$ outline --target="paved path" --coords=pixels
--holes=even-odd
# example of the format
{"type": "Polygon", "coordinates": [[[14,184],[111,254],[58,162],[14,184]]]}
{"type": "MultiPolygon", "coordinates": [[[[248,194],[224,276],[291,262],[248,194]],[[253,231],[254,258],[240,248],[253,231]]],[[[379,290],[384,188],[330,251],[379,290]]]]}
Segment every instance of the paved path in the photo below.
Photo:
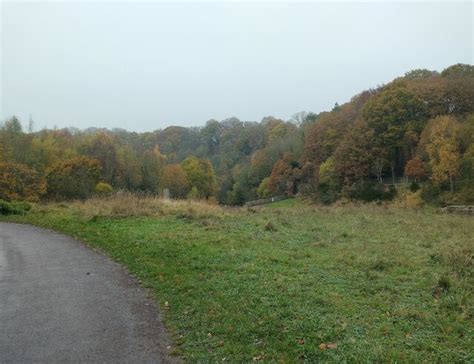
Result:
{"type": "Polygon", "coordinates": [[[154,362],[165,363],[177,361],[167,356],[169,342],[156,308],[145,292],[139,288],[135,280],[123,268],[106,257],[86,247],[81,243],[65,236],[46,230],[26,225],[0,223],[0,362],[102,362],[154,362]]]}

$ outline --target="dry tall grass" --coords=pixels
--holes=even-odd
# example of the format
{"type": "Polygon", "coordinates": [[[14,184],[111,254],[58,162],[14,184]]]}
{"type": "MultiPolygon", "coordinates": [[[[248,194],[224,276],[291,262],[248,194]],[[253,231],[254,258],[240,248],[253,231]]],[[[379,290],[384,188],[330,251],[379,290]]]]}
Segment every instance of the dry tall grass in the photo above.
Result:
{"type": "Polygon", "coordinates": [[[72,210],[82,216],[89,217],[99,216],[106,217],[159,216],[175,215],[187,218],[198,218],[221,217],[237,211],[235,208],[223,207],[206,201],[196,200],[173,200],[149,195],[126,192],[119,192],[114,194],[106,196],[96,196],[86,200],[78,200],[66,203],[50,203],[43,207],[47,209],[56,208],[67,208],[72,210]]]}

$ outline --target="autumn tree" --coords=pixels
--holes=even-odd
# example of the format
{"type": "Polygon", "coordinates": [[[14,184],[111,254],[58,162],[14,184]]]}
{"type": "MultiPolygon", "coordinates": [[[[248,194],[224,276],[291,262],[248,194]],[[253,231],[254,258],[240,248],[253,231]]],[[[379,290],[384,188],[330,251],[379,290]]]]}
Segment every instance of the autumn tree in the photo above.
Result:
{"type": "Polygon", "coordinates": [[[403,166],[403,158],[408,156],[403,156],[403,142],[407,133],[411,133],[411,138],[420,134],[426,123],[428,116],[428,112],[426,106],[421,99],[402,82],[398,82],[385,88],[368,101],[363,110],[362,116],[368,127],[374,130],[374,136],[372,142],[376,148],[385,150],[386,165],[390,167],[393,181],[394,180],[397,167],[403,166]]]}
{"type": "Polygon", "coordinates": [[[209,120],[206,124],[206,126],[200,130],[200,134],[207,148],[207,152],[212,155],[212,154],[216,153],[220,144],[221,132],[221,125],[218,121],[214,120],[209,120]]]}
{"type": "Polygon", "coordinates": [[[136,151],[132,146],[128,145],[122,145],[117,147],[117,157],[119,162],[118,164],[119,168],[118,173],[119,186],[132,191],[139,190],[142,185],[142,167],[140,157],[136,151]]]}
{"type": "Polygon", "coordinates": [[[320,184],[326,184],[329,188],[333,190],[337,190],[340,186],[340,180],[335,167],[335,158],[330,156],[325,162],[320,165],[319,170],[319,180],[320,184]]]}
{"type": "Polygon", "coordinates": [[[292,174],[292,170],[288,164],[288,163],[281,159],[275,163],[273,167],[272,172],[269,179],[268,185],[268,189],[271,193],[276,194],[285,194],[287,190],[287,185],[291,179],[292,174]]]}
{"type": "Polygon", "coordinates": [[[335,150],[341,141],[341,137],[347,129],[354,121],[357,115],[357,109],[350,103],[338,107],[338,109],[332,112],[325,112],[320,114],[317,122],[309,126],[305,134],[305,139],[303,159],[305,162],[310,160],[319,165],[333,155],[335,150]]]}
{"type": "Polygon", "coordinates": [[[474,185],[472,182],[474,179],[474,144],[471,144],[467,151],[464,153],[461,162],[460,166],[460,170],[462,174],[462,177],[466,179],[472,187],[474,185]]]}
{"type": "Polygon", "coordinates": [[[367,127],[364,122],[359,120],[348,131],[342,139],[334,154],[334,170],[346,186],[350,186],[359,183],[363,183],[369,176],[374,157],[373,154],[373,149],[369,142],[374,139],[374,130],[367,127]]]}
{"type": "Polygon", "coordinates": [[[41,173],[44,173],[45,169],[61,160],[70,159],[78,155],[78,150],[75,148],[73,136],[68,132],[64,130],[56,130],[50,131],[44,130],[34,135],[31,140],[31,154],[30,165],[41,173]]]}
{"type": "Polygon", "coordinates": [[[165,165],[166,157],[161,152],[159,147],[155,146],[152,150],[148,150],[144,152],[141,164],[141,172],[142,176],[141,187],[143,190],[154,193],[160,193],[160,183],[162,176],[163,170],[165,165]]]}
{"type": "Polygon", "coordinates": [[[120,169],[116,146],[116,142],[111,135],[104,132],[99,132],[99,133],[88,136],[86,141],[79,149],[81,154],[97,160],[100,162],[102,171],[102,179],[114,186],[118,184],[120,176],[120,169]]]}
{"type": "Polygon", "coordinates": [[[232,184],[231,188],[227,191],[225,203],[232,205],[242,205],[247,201],[255,199],[257,197],[256,190],[257,188],[253,184],[249,178],[250,169],[249,164],[243,163],[237,165],[233,168],[231,172],[232,180],[232,184]]]}
{"type": "Polygon", "coordinates": [[[302,177],[304,185],[302,190],[314,191],[318,188],[319,180],[319,172],[321,164],[333,156],[349,127],[353,124],[360,113],[363,106],[367,101],[370,95],[368,91],[356,96],[348,103],[336,107],[330,112],[324,112],[319,114],[315,122],[306,127],[305,132],[304,151],[302,157],[302,177]]]}
{"type": "Polygon", "coordinates": [[[273,194],[284,194],[289,196],[293,196],[297,192],[299,163],[293,159],[292,155],[288,153],[281,159],[277,161],[273,167],[272,172],[269,178],[267,187],[269,192],[273,194]]]}
{"type": "Polygon", "coordinates": [[[25,165],[13,163],[0,163],[0,199],[8,201],[18,200],[37,201],[45,192],[45,182],[37,172],[25,165]]]}
{"type": "Polygon", "coordinates": [[[171,197],[176,198],[185,198],[189,191],[188,182],[186,174],[180,164],[172,164],[164,167],[161,184],[162,188],[166,188],[170,190],[171,197]]]}
{"type": "Polygon", "coordinates": [[[90,197],[94,191],[96,185],[99,181],[101,176],[101,166],[99,161],[84,156],[80,156],[66,161],[60,161],[53,165],[46,171],[47,193],[48,196],[55,199],[84,199],[90,197]]]}
{"type": "Polygon", "coordinates": [[[288,125],[282,120],[274,118],[268,118],[265,124],[266,129],[267,143],[267,144],[271,144],[271,143],[280,139],[287,133],[288,129],[288,125]]]}
{"type": "Polygon", "coordinates": [[[199,197],[204,198],[208,198],[215,195],[217,189],[216,182],[216,176],[212,164],[207,160],[203,159],[199,159],[193,156],[192,156],[185,159],[181,164],[181,166],[185,173],[187,178],[188,184],[190,190],[194,188],[198,191],[199,197]]]}
{"type": "Polygon", "coordinates": [[[4,122],[4,124],[0,129],[0,142],[4,155],[2,159],[7,162],[23,164],[28,165],[31,157],[31,136],[25,133],[24,134],[20,120],[14,116],[4,122]]]}
{"type": "Polygon", "coordinates": [[[432,179],[435,184],[438,184],[449,181],[451,192],[454,191],[453,179],[459,174],[460,155],[458,147],[457,134],[460,126],[455,118],[448,116],[441,116],[430,121],[434,125],[430,128],[429,141],[426,146],[426,150],[429,157],[429,161],[432,171],[432,179]]]}
{"type": "Polygon", "coordinates": [[[417,182],[426,176],[426,170],[423,162],[419,156],[415,156],[413,159],[409,160],[405,166],[404,173],[407,177],[412,178],[417,182]]]}
{"type": "Polygon", "coordinates": [[[317,191],[317,196],[320,202],[327,204],[334,202],[338,197],[341,191],[342,184],[341,179],[336,170],[335,165],[335,157],[330,157],[324,162],[320,165],[319,170],[319,185],[317,191]]]}
{"type": "Polygon", "coordinates": [[[446,79],[442,77],[437,73],[432,73],[431,76],[426,75],[426,77],[414,78],[409,78],[406,87],[420,99],[421,99],[426,106],[428,114],[431,118],[449,113],[449,107],[446,96],[447,90],[446,79]]]}
{"type": "Polygon", "coordinates": [[[250,161],[250,165],[249,178],[253,184],[257,185],[266,177],[270,175],[274,164],[278,159],[268,153],[264,150],[259,150],[253,154],[250,161]]]}

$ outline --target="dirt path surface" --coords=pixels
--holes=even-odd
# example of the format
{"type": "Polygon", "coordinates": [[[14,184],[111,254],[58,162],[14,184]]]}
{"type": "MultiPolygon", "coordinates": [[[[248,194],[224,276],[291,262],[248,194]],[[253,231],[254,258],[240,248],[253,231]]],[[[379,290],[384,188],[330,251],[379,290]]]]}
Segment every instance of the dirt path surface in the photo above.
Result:
{"type": "Polygon", "coordinates": [[[0,362],[135,362],[149,362],[168,363],[179,361],[167,355],[170,344],[156,307],[146,293],[123,268],[106,257],[86,247],[81,243],[63,235],[32,226],[4,223],[0,223],[0,362]]]}

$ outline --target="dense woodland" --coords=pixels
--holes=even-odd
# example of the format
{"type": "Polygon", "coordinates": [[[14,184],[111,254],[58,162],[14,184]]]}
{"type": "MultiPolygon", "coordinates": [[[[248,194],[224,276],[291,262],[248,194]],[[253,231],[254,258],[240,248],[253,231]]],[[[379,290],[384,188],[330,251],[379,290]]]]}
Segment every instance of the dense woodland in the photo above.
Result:
{"type": "Polygon", "coordinates": [[[474,65],[456,64],[442,71],[413,70],[385,85],[361,92],[348,102],[318,114],[305,112],[297,113],[290,122],[267,116],[261,122],[243,121],[233,117],[222,121],[209,120],[204,127],[189,128],[173,126],[151,132],[139,133],[116,129],[111,130],[94,128],[82,131],[73,128],[35,131],[33,124],[26,127],[14,116],[4,122],[0,130],[0,198],[5,200],[82,199],[98,193],[126,190],[157,194],[168,188],[173,198],[198,198],[215,200],[222,204],[239,205],[247,201],[270,196],[302,194],[322,203],[331,203],[339,199],[381,200],[393,198],[401,181],[427,201],[438,203],[459,202],[474,203],[474,65]]]}

